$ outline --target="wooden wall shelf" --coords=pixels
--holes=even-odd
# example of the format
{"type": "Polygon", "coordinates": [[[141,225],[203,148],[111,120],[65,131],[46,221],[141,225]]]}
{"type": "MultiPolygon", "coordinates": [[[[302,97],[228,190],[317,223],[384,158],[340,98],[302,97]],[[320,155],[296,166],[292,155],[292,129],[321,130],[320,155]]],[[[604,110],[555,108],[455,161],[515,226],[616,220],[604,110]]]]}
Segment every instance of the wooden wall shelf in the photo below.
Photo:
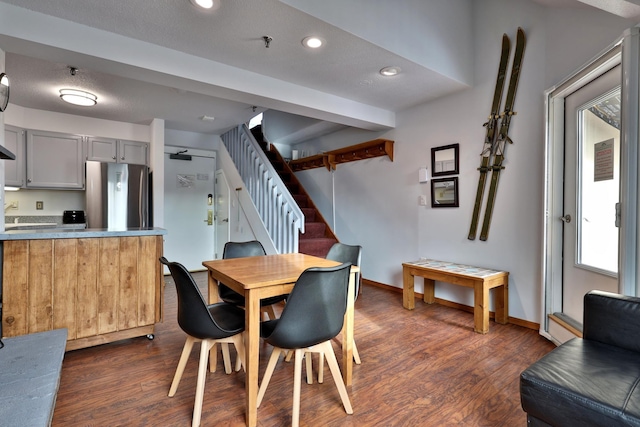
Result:
{"type": "Polygon", "coordinates": [[[324,166],[329,170],[335,170],[338,164],[384,156],[388,156],[393,162],[393,149],[394,141],[385,139],[376,139],[367,142],[330,151],[320,154],[290,161],[289,165],[294,172],[316,168],[324,166]]]}

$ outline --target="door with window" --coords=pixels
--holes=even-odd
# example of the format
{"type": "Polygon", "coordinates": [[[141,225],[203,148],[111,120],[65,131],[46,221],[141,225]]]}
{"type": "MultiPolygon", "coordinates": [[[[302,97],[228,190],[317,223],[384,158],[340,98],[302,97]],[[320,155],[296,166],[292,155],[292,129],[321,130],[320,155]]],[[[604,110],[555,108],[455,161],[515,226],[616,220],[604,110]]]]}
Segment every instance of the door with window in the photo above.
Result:
{"type": "Polygon", "coordinates": [[[563,222],[562,302],[561,311],[555,315],[580,329],[583,318],[583,298],[586,293],[595,289],[618,293],[618,260],[619,240],[616,214],[620,191],[620,152],[621,66],[618,65],[569,95],[565,99],[564,211],[559,220],[563,222]]]}

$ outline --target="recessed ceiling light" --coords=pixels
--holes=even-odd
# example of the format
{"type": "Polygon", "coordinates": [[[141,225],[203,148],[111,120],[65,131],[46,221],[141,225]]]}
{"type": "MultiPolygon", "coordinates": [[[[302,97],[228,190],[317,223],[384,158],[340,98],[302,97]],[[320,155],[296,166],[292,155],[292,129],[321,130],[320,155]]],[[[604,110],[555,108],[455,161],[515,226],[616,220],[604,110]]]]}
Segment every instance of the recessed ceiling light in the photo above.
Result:
{"type": "Polygon", "coordinates": [[[402,68],[393,66],[383,68],[380,70],[380,74],[384,76],[394,76],[400,73],[402,68]]]}
{"type": "Polygon", "coordinates": [[[309,48],[315,49],[320,47],[324,44],[324,40],[318,37],[314,36],[310,36],[303,39],[302,42],[303,45],[309,48]]]}
{"type": "Polygon", "coordinates": [[[60,98],[66,102],[76,105],[83,106],[92,106],[96,105],[97,101],[97,96],[91,93],[85,91],[73,89],[59,89],[60,98]]]}
{"type": "Polygon", "coordinates": [[[212,11],[218,9],[220,5],[220,0],[190,0],[191,3],[196,6],[202,9],[204,9],[208,11],[212,11]]]}

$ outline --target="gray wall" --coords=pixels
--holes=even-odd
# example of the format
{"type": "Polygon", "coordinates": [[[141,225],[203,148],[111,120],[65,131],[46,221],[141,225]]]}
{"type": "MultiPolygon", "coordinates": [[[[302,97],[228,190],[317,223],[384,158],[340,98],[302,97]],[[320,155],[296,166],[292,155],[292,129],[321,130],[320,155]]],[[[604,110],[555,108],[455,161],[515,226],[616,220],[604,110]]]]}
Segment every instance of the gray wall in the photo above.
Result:
{"type": "MultiPolygon", "coordinates": [[[[473,22],[475,46],[474,88],[398,113],[396,129],[379,135],[352,130],[338,132],[294,147],[318,151],[333,149],[369,140],[381,136],[395,141],[395,161],[382,157],[338,166],[333,176],[335,184],[336,232],[342,242],[363,245],[363,276],[368,279],[402,288],[402,262],[428,257],[510,271],[510,316],[537,323],[541,321],[544,157],[544,91],[562,80],[619,38],[623,31],[636,23],[593,9],[556,11],[552,14],[538,4],[525,0],[482,0],[474,2],[473,22]],[[485,132],[482,126],[488,115],[496,77],[502,33],[508,33],[514,45],[518,25],[527,33],[527,44],[515,109],[519,113],[513,120],[510,134],[515,143],[507,147],[505,166],[501,179],[490,233],[488,241],[469,241],[467,237],[478,178],[479,157],[485,132]],[[426,195],[430,200],[430,184],[418,183],[418,168],[430,165],[430,148],[453,143],[460,143],[460,207],[441,209],[418,206],[419,195],[426,195]]],[[[323,168],[297,173],[326,218],[332,218],[332,175],[323,168]]],[[[472,290],[440,283],[436,289],[436,297],[473,306],[472,290]]],[[[422,292],[422,280],[416,280],[416,290],[422,292]]]]}

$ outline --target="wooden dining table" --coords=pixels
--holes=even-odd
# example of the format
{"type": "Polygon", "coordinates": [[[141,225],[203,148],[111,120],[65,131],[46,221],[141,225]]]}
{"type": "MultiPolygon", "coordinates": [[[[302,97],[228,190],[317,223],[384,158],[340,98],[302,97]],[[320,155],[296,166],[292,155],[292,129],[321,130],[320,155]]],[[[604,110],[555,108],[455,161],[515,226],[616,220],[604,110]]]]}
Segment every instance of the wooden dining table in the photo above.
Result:
{"type": "MultiPolygon", "coordinates": [[[[245,296],[245,328],[246,358],[245,362],[246,376],[245,382],[246,402],[246,424],[250,427],[257,426],[257,406],[261,312],[260,300],[266,298],[290,293],[301,273],[306,269],[312,267],[333,267],[341,263],[301,253],[271,255],[206,261],[202,263],[208,270],[208,295],[209,303],[218,302],[218,283],[221,282],[235,291],[245,296]]],[[[360,271],[359,267],[352,265],[349,283],[347,306],[342,341],[342,373],[346,385],[351,385],[353,369],[354,303],[355,273],[360,271]]]]}

